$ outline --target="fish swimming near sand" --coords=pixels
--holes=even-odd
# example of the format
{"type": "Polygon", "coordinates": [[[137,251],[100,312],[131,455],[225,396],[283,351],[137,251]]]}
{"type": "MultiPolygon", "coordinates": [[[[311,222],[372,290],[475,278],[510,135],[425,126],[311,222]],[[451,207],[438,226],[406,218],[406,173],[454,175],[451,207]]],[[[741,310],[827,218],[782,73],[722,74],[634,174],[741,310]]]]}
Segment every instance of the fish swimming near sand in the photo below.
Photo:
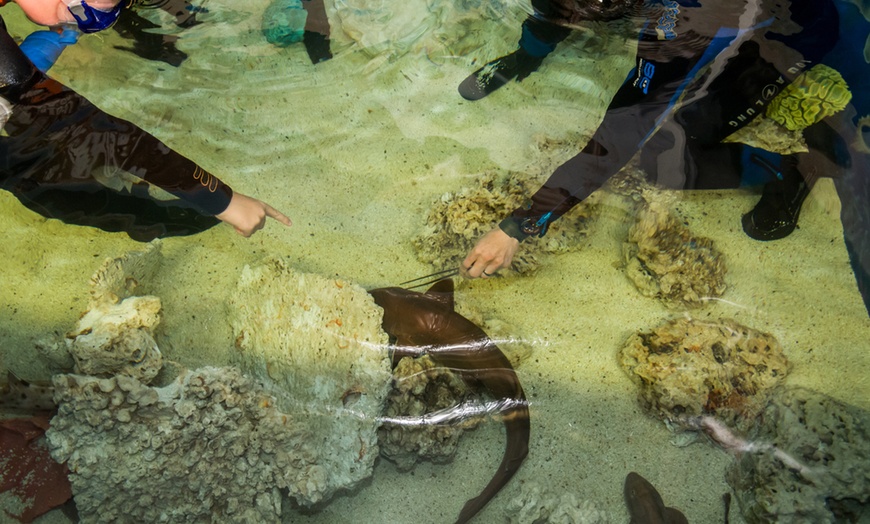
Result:
{"type": "Polygon", "coordinates": [[[677,509],[665,506],[662,498],[655,488],[645,479],[636,473],[630,472],[625,479],[624,495],[630,516],[630,524],[688,524],[686,517],[677,509]]]}
{"type": "Polygon", "coordinates": [[[370,291],[375,301],[384,311],[383,328],[395,341],[392,357],[394,367],[405,355],[414,357],[427,354],[438,364],[460,374],[469,385],[487,393],[499,401],[501,416],[506,429],[507,439],[504,456],[494,476],[478,496],[467,501],[456,522],[460,524],[470,520],[505,486],[518,470],[528,453],[530,430],[528,403],[517,376],[508,359],[483,330],[454,310],[454,288],[452,279],[445,279],[435,283],[425,294],[396,287],[381,288],[370,291]]]}

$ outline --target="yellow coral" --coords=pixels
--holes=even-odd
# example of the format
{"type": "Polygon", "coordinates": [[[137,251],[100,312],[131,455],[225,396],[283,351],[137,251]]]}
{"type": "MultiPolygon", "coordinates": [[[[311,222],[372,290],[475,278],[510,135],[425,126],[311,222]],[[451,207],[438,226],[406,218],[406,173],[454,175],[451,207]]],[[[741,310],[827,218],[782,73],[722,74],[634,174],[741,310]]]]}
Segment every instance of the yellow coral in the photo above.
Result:
{"type": "Polygon", "coordinates": [[[818,64],[800,76],[781,93],[773,99],[767,109],[766,115],[789,130],[794,131],[805,128],[845,108],[852,96],[848,86],[838,71],[823,64],[818,64]]]}

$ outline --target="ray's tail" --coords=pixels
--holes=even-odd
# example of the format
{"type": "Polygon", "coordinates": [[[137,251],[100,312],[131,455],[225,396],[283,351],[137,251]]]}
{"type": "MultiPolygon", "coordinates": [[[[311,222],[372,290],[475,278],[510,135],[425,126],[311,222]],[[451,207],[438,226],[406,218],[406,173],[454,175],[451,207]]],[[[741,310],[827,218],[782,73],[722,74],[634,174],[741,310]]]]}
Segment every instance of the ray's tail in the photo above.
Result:
{"type": "Polygon", "coordinates": [[[530,432],[529,410],[525,396],[521,395],[519,399],[511,399],[513,406],[503,413],[507,439],[504,456],[495,475],[478,496],[468,500],[462,509],[455,524],[465,524],[477,514],[511,479],[520,467],[527,455],[530,432]]]}

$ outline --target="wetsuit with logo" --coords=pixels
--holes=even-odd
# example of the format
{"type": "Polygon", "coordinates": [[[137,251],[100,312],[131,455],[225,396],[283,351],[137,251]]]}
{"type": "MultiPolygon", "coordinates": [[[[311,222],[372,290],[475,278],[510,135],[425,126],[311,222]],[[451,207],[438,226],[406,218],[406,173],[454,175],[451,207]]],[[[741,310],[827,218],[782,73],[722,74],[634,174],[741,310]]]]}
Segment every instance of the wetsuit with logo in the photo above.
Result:
{"type": "Polygon", "coordinates": [[[226,210],[232,197],[232,190],[216,177],[132,123],[105,113],[82,96],[39,72],[20,50],[9,34],[0,17],[0,95],[13,108],[0,137],[0,188],[12,193],[27,207],[49,218],[56,218],[68,223],[97,227],[109,231],[125,231],[135,240],[147,241],[157,237],[190,234],[204,230],[219,222],[214,216],[226,210]],[[114,190],[98,181],[94,174],[107,172],[126,172],[133,176],[136,182],[114,190]],[[148,191],[150,183],[179,198],[165,201],[154,199],[148,191]]]}
{"type": "MultiPolygon", "coordinates": [[[[559,167],[532,198],[531,206],[516,210],[499,225],[506,233],[521,240],[530,235],[543,235],[548,225],[599,188],[641,150],[641,166],[653,182],[668,188],[703,189],[738,187],[740,180],[741,146],[724,144],[720,141],[762,113],[770,100],[798,75],[819,61],[837,43],[839,18],[831,0],[742,0],[725,2],[713,0],[648,0],[640,10],[638,48],[635,66],[611,102],[598,129],[582,152],[559,167]]],[[[564,38],[561,34],[550,32],[551,37],[564,38]]],[[[523,35],[534,38],[534,30],[523,35]]]]}

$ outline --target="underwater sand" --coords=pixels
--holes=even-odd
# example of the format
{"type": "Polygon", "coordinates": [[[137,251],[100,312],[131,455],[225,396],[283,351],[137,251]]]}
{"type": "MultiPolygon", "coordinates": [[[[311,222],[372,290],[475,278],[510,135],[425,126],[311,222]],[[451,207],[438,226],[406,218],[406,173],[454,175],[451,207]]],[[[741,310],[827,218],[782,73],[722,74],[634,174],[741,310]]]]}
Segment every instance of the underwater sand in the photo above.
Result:
{"type": "MultiPolygon", "coordinates": [[[[446,1],[405,3],[396,17],[404,24],[382,23],[383,33],[404,45],[370,44],[368,53],[333,21],[333,59],[313,67],[302,45],[281,49],[268,45],[259,33],[260,15],[268,2],[211,0],[202,24],[186,30],[178,46],[191,57],[178,69],[112,48],[128,44],[112,32],[88,38],[66,52],[51,73],[111,113],[132,120],[245,193],[264,199],[295,220],[289,230],[274,222],[249,240],[226,227],[163,242],[164,262],[154,282],[143,283],[142,291],[162,298],[164,317],[158,340],[165,357],[184,366],[224,365],[234,349],[225,306],[242,268],[267,256],[280,256],[301,271],[340,276],[367,288],[393,285],[439,269],[418,262],[410,241],[422,228],[428,208],[443,193],[468,187],[487,171],[520,170],[544,173],[579,151],[631,62],[631,50],[618,40],[588,33],[572,35],[534,76],[472,104],[457,95],[457,84],[483,62],[513,50],[524,14],[521,5],[486,3],[508,9],[500,20],[485,10],[475,17],[446,1]],[[417,41],[409,37],[414,29],[425,30],[417,41]],[[537,148],[544,140],[562,147],[537,148]],[[425,21],[411,28],[408,19],[425,21]]],[[[658,488],[668,506],[679,507],[692,523],[723,522],[724,471],[733,458],[705,442],[677,448],[667,427],[640,411],[634,385],[617,364],[616,354],[629,335],[683,314],[641,295],[620,269],[621,247],[633,218],[623,198],[604,193],[600,216],[592,222],[582,250],[549,258],[536,275],[461,283],[456,298],[501,325],[495,336],[516,339],[512,345],[531,352],[517,370],[531,404],[532,432],[530,455],[516,476],[474,521],[505,523],[505,508],[522,487],[542,486],[557,494],[572,492],[608,511],[613,522],[628,521],[621,489],[627,472],[636,470],[658,488]]],[[[870,322],[849,267],[833,184],[824,179],[808,198],[797,232],[782,241],[761,244],[744,235],[738,218],[758,200],[750,191],[680,192],[677,208],[696,234],[713,238],[728,260],[728,289],[722,299],[687,314],[699,318],[727,317],[776,336],[794,367],[786,384],[804,386],[870,410],[870,322]]],[[[31,381],[50,377],[52,366],[37,357],[41,340],[56,341],[70,330],[87,305],[88,279],[105,258],[142,248],[125,236],[46,220],[24,208],[13,196],[0,192],[0,225],[5,259],[0,284],[0,367],[31,381]]],[[[467,498],[477,495],[496,469],[504,447],[502,424],[492,420],[465,436],[451,465],[420,464],[412,473],[402,473],[382,459],[369,483],[309,515],[287,510],[288,522],[335,523],[452,523],[467,498]]],[[[32,29],[10,5],[2,13],[13,34],[22,36],[32,29]]],[[[741,522],[737,508],[732,508],[731,522],[741,522]]],[[[54,513],[41,522],[66,520],[54,513]]]]}

